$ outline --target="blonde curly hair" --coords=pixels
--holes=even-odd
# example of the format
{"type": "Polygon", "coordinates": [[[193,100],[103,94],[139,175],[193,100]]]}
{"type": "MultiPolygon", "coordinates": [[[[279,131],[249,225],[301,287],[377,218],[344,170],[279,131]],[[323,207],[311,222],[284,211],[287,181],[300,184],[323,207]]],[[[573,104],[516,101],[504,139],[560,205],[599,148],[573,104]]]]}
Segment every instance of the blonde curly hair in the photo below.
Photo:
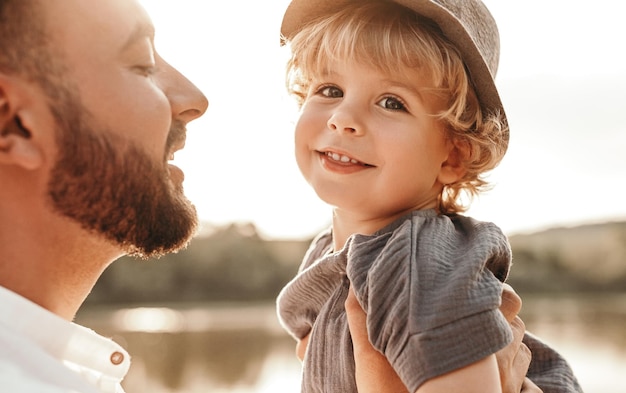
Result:
{"type": "Polygon", "coordinates": [[[495,168],[503,158],[508,145],[508,125],[504,113],[486,113],[481,107],[459,51],[448,42],[434,23],[397,4],[386,2],[369,2],[357,5],[353,5],[330,15],[312,21],[286,42],[292,52],[287,67],[286,81],[288,92],[295,97],[299,105],[303,104],[313,75],[320,75],[332,61],[349,59],[389,74],[397,73],[407,69],[419,68],[432,77],[435,87],[432,92],[443,99],[445,109],[433,115],[443,122],[450,138],[463,154],[464,175],[454,183],[445,185],[439,197],[439,211],[444,214],[452,214],[466,211],[472,198],[491,186],[484,178],[485,173],[495,168]]]}

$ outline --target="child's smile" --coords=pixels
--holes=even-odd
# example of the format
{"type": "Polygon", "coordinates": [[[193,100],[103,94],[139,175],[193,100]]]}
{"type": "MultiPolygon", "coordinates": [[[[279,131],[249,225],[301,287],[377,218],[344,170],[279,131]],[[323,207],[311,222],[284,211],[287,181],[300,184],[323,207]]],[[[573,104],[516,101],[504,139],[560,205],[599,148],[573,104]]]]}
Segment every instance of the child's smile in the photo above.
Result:
{"type": "Polygon", "coordinates": [[[343,164],[352,164],[356,165],[357,164],[361,165],[362,163],[346,155],[341,154],[329,151],[322,153],[325,157],[335,162],[339,162],[343,164]]]}
{"type": "Polygon", "coordinates": [[[342,173],[346,174],[368,169],[369,168],[374,168],[375,166],[362,162],[348,155],[330,150],[319,152],[321,162],[324,168],[331,172],[342,173]]]}

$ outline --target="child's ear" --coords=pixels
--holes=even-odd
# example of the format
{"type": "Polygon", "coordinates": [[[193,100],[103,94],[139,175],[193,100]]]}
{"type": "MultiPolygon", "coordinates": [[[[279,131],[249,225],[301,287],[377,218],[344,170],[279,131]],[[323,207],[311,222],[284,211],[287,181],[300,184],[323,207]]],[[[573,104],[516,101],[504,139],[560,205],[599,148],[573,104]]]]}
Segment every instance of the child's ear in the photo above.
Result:
{"type": "Polygon", "coordinates": [[[454,183],[461,179],[466,174],[467,170],[466,164],[470,157],[471,151],[471,147],[467,141],[455,140],[450,142],[450,150],[447,158],[443,163],[438,178],[439,182],[445,185],[454,183]]]}
{"type": "Polygon", "coordinates": [[[43,163],[43,152],[39,144],[38,138],[34,138],[33,132],[28,126],[37,123],[32,121],[37,115],[37,110],[35,106],[31,105],[32,91],[21,81],[13,77],[0,73],[0,164],[19,166],[30,171],[37,168],[43,163]]]}

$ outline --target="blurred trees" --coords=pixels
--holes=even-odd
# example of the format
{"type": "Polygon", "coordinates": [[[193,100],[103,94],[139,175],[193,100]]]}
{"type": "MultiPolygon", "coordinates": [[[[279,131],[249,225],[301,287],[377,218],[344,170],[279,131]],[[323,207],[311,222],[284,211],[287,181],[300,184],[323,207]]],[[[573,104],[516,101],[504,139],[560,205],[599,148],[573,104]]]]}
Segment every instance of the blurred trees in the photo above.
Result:
{"type": "Polygon", "coordinates": [[[626,222],[610,222],[608,223],[588,225],[569,228],[556,228],[531,234],[511,236],[510,240],[513,252],[513,265],[509,280],[514,287],[526,292],[574,292],[590,291],[615,292],[626,291],[626,222]]]}
{"type": "MultiPolygon", "coordinates": [[[[86,304],[113,304],[220,301],[273,301],[282,287],[293,277],[309,244],[309,240],[299,241],[267,241],[259,237],[252,223],[216,229],[212,234],[196,237],[186,249],[176,254],[170,254],[158,260],[141,261],[126,257],[112,264],[104,273],[87,300],[86,304]]],[[[510,236],[514,261],[509,280],[518,292],[626,291],[626,221],[569,228],[559,228],[533,234],[510,236]]]]}
{"type": "Polygon", "coordinates": [[[239,225],[234,224],[217,230],[209,236],[199,236],[193,239],[188,248],[177,253],[167,255],[157,260],[138,260],[128,257],[124,257],[112,264],[103,274],[87,299],[86,304],[103,303],[147,303],[209,301],[274,300],[280,290],[295,274],[308,245],[309,241],[266,241],[258,236],[253,224],[239,225]]]}

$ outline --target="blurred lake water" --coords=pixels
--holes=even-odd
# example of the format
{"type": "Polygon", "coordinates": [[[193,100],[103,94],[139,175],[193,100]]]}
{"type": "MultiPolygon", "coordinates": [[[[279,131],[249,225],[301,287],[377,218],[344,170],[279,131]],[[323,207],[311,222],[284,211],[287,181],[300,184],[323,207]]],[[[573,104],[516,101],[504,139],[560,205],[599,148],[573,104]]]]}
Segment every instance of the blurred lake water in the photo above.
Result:
{"type": "MultiPolygon", "coordinates": [[[[77,321],[118,342],[130,352],[133,360],[130,372],[124,382],[126,392],[176,393],[223,392],[240,393],[299,392],[300,364],[295,355],[295,341],[284,332],[277,322],[274,304],[194,304],[116,309],[98,308],[84,308],[77,317],[77,321]]],[[[566,296],[522,296],[524,300],[522,315],[528,329],[553,346],[568,359],[586,393],[626,393],[626,294],[620,295],[566,296]]]]}

